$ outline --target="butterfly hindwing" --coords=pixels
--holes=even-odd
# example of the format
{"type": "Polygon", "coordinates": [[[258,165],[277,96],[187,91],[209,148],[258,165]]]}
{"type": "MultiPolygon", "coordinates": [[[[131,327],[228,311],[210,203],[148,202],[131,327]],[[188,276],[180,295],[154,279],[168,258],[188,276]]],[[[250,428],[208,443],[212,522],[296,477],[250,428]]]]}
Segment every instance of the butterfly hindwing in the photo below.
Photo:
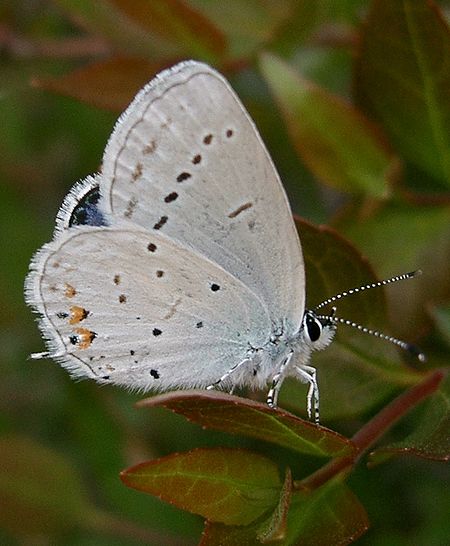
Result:
{"type": "Polygon", "coordinates": [[[75,377],[86,377],[139,389],[204,386],[214,382],[229,369],[230,364],[244,359],[250,342],[256,345],[264,342],[271,323],[263,304],[248,287],[211,261],[156,232],[152,233],[129,223],[111,227],[80,227],[67,230],[54,241],[43,247],[36,257],[27,281],[27,299],[41,315],[41,328],[50,345],[51,352],[75,377]]]}

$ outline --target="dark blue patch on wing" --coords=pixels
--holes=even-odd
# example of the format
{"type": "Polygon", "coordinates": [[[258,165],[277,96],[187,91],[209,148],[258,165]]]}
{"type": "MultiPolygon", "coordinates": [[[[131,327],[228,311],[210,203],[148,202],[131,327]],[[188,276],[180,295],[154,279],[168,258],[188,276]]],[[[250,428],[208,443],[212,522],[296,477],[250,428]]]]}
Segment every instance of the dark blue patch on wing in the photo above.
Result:
{"type": "Polygon", "coordinates": [[[98,203],[100,198],[100,191],[98,186],[95,186],[84,195],[73,209],[69,219],[69,227],[80,225],[95,226],[104,226],[108,224],[98,207],[98,203]]]}

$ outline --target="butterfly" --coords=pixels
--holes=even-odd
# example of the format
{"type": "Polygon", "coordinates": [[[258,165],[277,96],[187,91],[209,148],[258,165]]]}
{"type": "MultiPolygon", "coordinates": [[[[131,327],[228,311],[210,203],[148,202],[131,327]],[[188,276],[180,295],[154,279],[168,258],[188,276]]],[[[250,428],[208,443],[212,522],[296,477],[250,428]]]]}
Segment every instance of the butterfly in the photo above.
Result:
{"type": "MultiPolygon", "coordinates": [[[[284,379],[291,376],[309,385],[306,410],[319,422],[319,392],[316,370],[310,363],[311,352],[329,346],[339,321],[368,330],[336,316],[334,307],[328,315],[321,315],[318,309],[341,298],[341,294],[327,300],[313,310],[305,310],[305,272],[301,246],[285,191],[271,159],[251,118],[226,80],[212,68],[199,62],[185,61],[159,74],[137,94],[136,98],[118,120],[104,152],[101,172],[76,184],[66,198],[58,214],[54,238],[34,255],[26,282],[26,301],[40,316],[40,328],[50,350],[33,356],[54,358],[76,378],[90,378],[104,384],[113,384],[144,392],[188,388],[223,388],[231,391],[237,387],[265,388],[269,384],[267,403],[274,408],[284,379]]],[[[373,284],[377,286],[415,275],[411,273],[373,284]]],[[[411,345],[374,332],[413,352],[411,345]]],[[[347,291],[352,293],[368,287],[347,291]]]]}

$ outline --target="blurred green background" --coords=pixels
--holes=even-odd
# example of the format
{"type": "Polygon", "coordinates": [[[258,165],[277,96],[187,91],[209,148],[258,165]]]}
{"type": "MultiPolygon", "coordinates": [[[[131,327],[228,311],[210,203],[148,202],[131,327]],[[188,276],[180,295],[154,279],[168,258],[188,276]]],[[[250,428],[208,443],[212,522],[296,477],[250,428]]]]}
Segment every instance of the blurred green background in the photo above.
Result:
{"type": "MultiPolygon", "coordinates": [[[[294,212],[313,222],[334,225],[370,261],[378,276],[387,276],[422,267],[423,279],[387,292],[389,321],[383,329],[420,343],[428,353],[430,368],[448,365],[450,322],[449,121],[448,67],[438,58],[449,60],[450,43],[445,22],[447,3],[441,1],[439,13],[426,2],[312,1],[150,1],[26,0],[0,3],[0,234],[1,238],[0,447],[0,544],[128,545],[143,544],[196,544],[201,531],[202,520],[124,487],[117,476],[122,469],[137,462],[200,445],[255,446],[253,442],[199,429],[163,410],[137,410],[132,406],[139,396],[89,383],[76,383],[51,360],[30,361],[27,356],[44,348],[32,313],[23,300],[23,284],[33,252],[51,239],[57,210],[72,183],[99,169],[103,150],[118,114],[141,85],[159,70],[179,60],[192,57],[209,62],[226,74],[255,120],[285,184],[294,212]],[[375,144],[348,137],[349,171],[359,162],[351,153],[361,141],[361,156],[379,161],[383,172],[358,186],[350,176],[333,175],[333,163],[314,155],[327,134],[339,137],[340,124],[355,122],[342,106],[327,117],[330,94],[360,107],[377,127],[362,125],[375,144]],[[407,11],[416,4],[422,10],[424,34],[428,33],[431,72],[422,72],[426,100],[415,103],[414,65],[401,23],[384,26],[372,16],[375,5],[385,14],[407,11]],[[287,68],[327,93],[324,104],[313,93],[306,104],[290,94],[287,68]],[[323,126],[309,127],[303,134],[302,120],[318,108],[323,126]],[[429,113],[431,132],[441,127],[435,149],[430,141],[426,119],[429,113]],[[394,70],[405,86],[401,95],[389,77],[394,70]],[[386,43],[373,48],[381,27],[386,43]],[[383,93],[397,97],[389,105],[382,102],[383,93]],[[60,78],[81,69],[71,80],[60,78]],[[404,45],[401,58],[397,41],[404,45]],[[266,51],[277,57],[260,56],[266,51]]],[[[362,463],[348,482],[367,510],[373,527],[357,543],[380,546],[448,544],[450,503],[448,465],[404,456],[369,470],[362,463]]],[[[375,399],[365,410],[324,424],[349,435],[383,404],[375,399]]],[[[301,477],[319,466],[315,459],[298,461],[293,454],[257,444],[257,448],[289,464],[301,477]]],[[[413,429],[420,407],[393,432],[392,439],[402,438],[413,429]]],[[[375,171],[367,159],[367,175],[375,171]]]]}

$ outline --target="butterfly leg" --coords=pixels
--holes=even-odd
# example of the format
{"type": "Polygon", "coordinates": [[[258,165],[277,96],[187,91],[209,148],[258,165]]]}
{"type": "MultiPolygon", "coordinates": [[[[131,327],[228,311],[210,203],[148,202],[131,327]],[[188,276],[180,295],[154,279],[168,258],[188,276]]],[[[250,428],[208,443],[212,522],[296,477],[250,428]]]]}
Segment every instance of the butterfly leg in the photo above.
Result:
{"type": "Polygon", "coordinates": [[[272,408],[276,408],[277,404],[278,395],[283,381],[285,377],[285,373],[293,355],[293,351],[291,351],[281,364],[279,368],[277,373],[273,376],[272,381],[272,385],[268,393],[267,398],[267,405],[272,408]]]}
{"type": "MultiPolygon", "coordinates": [[[[252,361],[249,357],[245,359],[236,364],[231,368],[221,377],[216,381],[210,385],[206,386],[206,390],[212,390],[216,388],[225,380],[229,377],[239,368],[243,365],[252,361]]],[[[230,393],[230,394],[233,392],[234,388],[234,385],[230,393]]]]}
{"type": "Polygon", "coordinates": [[[313,367],[305,365],[300,367],[295,365],[295,370],[303,381],[309,383],[309,388],[307,398],[307,410],[308,418],[311,419],[312,415],[312,403],[314,400],[314,419],[316,424],[319,424],[319,391],[316,376],[316,369],[313,367]]]}

